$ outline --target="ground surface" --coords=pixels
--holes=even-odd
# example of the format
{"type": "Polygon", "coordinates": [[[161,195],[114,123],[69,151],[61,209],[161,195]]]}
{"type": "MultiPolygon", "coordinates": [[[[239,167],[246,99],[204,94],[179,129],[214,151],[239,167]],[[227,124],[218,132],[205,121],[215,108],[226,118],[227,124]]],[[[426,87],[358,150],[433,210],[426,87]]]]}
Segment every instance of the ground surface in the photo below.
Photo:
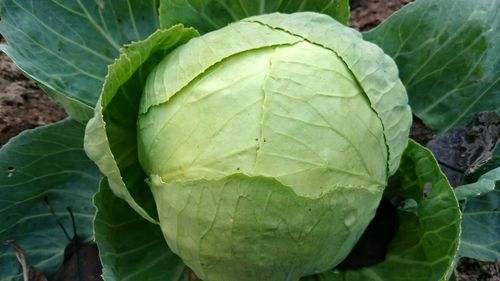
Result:
{"type": "Polygon", "coordinates": [[[0,147],[11,138],[24,130],[54,122],[67,116],[62,109],[51,101],[48,96],[35,86],[34,83],[26,79],[11,60],[4,54],[0,52],[0,147]]]}
{"type": "MultiPolygon", "coordinates": [[[[4,144],[11,138],[24,130],[51,123],[64,118],[66,115],[62,109],[51,101],[42,91],[38,89],[34,83],[26,79],[13,63],[7,58],[5,54],[0,53],[0,147],[4,144]]],[[[350,25],[362,31],[367,30],[377,25],[385,18],[412,0],[351,0],[351,20],[350,25]]],[[[488,262],[480,262],[470,259],[462,259],[457,268],[459,281],[500,281],[500,263],[488,262]]]]}

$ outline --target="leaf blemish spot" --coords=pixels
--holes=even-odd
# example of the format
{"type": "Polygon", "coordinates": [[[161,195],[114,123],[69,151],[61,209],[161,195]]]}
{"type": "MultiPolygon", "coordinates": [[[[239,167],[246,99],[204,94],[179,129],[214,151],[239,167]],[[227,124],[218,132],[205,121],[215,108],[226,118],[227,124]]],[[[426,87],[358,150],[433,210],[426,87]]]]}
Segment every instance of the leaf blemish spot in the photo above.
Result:
{"type": "Polygon", "coordinates": [[[430,193],[432,188],[432,184],[430,182],[426,182],[424,185],[423,190],[423,194],[426,199],[430,193]]]}
{"type": "Polygon", "coordinates": [[[10,177],[8,178],[12,177],[13,174],[15,170],[15,167],[11,166],[8,166],[7,169],[8,173],[7,177],[10,177]]]}

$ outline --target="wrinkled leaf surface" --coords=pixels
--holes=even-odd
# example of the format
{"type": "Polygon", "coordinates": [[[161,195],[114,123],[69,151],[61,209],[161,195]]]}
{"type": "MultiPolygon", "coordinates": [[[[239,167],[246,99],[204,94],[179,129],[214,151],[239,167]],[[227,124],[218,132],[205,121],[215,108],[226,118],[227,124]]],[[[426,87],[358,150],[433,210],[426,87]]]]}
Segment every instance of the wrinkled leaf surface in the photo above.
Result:
{"type": "Polygon", "coordinates": [[[397,196],[402,198],[414,200],[417,204],[413,209],[400,209],[400,226],[395,238],[390,244],[385,261],[373,266],[357,270],[335,271],[319,275],[319,280],[330,281],[341,281],[382,280],[386,281],[399,280],[415,281],[444,280],[452,268],[454,259],[458,250],[461,216],[457,200],[446,178],[439,169],[435,159],[428,150],[411,141],[403,156],[401,165],[396,174],[389,179],[389,185],[386,191],[386,196],[391,197],[397,196]]]}
{"type": "Polygon", "coordinates": [[[95,117],[91,119],[87,125],[85,137],[85,148],[89,156],[100,168],[102,173],[106,175],[111,188],[116,195],[125,200],[140,214],[152,222],[156,222],[156,210],[151,193],[144,181],[146,176],[138,162],[137,157],[136,120],[139,108],[139,101],[145,81],[146,76],[161,58],[177,46],[184,43],[198,34],[195,30],[178,25],[166,30],[159,30],[143,41],[134,43],[123,49],[120,57],[114,64],[109,67],[109,74],[103,88],[103,93],[98,102],[96,109],[95,117]]]}

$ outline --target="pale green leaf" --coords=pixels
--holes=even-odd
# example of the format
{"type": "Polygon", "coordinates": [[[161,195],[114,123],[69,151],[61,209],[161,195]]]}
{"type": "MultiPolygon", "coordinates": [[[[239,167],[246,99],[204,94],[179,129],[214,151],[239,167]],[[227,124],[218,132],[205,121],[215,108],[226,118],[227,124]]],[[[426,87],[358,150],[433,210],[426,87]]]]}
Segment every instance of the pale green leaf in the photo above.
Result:
{"type": "Polygon", "coordinates": [[[455,188],[455,193],[458,199],[458,200],[462,200],[470,198],[479,196],[494,190],[496,183],[500,181],[500,166],[498,168],[491,170],[479,177],[476,182],[463,185],[459,186],[455,188]]]}
{"type": "Polygon", "coordinates": [[[147,174],[160,174],[165,181],[189,179],[216,179],[236,173],[274,178],[291,187],[301,196],[315,198],[340,186],[362,186],[381,190],[386,183],[387,175],[386,168],[387,154],[382,125],[353,76],[340,58],[331,50],[306,42],[299,37],[255,23],[240,22],[194,39],[172,52],[149,77],[141,102],[143,113],[138,118],[139,159],[147,174]],[[351,115],[353,107],[358,110],[355,118],[351,115]],[[351,126],[364,129],[353,131],[351,126]]]}
{"type": "Polygon", "coordinates": [[[411,114],[405,90],[398,76],[398,71],[394,61],[375,45],[361,39],[361,35],[355,30],[346,28],[331,18],[317,13],[298,13],[290,15],[276,14],[252,17],[245,21],[256,22],[274,28],[286,31],[286,32],[333,51],[340,57],[356,79],[383,125],[386,144],[389,152],[388,167],[389,175],[393,174],[399,165],[399,160],[407,144],[409,129],[411,122],[411,114]]]}
{"type": "Polygon", "coordinates": [[[272,178],[257,176],[250,177],[242,174],[235,174],[218,180],[201,180],[170,182],[164,182],[158,177],[152,176],[150,185],[157,203],[161,228],[173,252],[178,253],[186,264],[203,280],[234,280],[245,281],[268,280],[296,280],[300,277],[320,271],[324,271],[339,263],[349,252],[373,216],[381,197],[381,193],[364,187],[348,185],[338,185],[334,190],[314,199],[298,195],[289,187],[272,178]]]}
{"type": "Polygon", "coordinates": [[[107,177],[110,187],[117,196],[125,200],[142,216],[152,222],[156,221],[156,209],[149,189],[144,182],[146,176],[137,160],[136,120],[139,108],[139,101],[145,81],[145,75],[151,71],[158,61],[174,48],[184,43],[198,33],[192,29],[188,29],[179,25],[166,30],[158,30],[145,40],[133,43],[122,49],[121,54],[114,64],[109,67],[109,73],[103,87],[102,94],[97,104],[95,116],[87,124],[85,139],[85,149],[89,156],[99,167],[102,173],[107,177]]]}

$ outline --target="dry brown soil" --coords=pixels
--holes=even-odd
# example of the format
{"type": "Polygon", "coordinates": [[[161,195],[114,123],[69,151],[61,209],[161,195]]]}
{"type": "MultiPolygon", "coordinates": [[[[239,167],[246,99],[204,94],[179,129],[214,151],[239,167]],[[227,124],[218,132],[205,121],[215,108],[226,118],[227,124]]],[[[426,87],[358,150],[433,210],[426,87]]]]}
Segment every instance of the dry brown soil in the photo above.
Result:
{"type": "Polygon", "coordinates": [[[33,82],[27,79],[10,59],[5,54],[0,52],[0,147],[4,144],[11,138],[24,130],[51,123],[60,120],[66,116],[65,112],[57,105],[50,100],[33,82]]]}

